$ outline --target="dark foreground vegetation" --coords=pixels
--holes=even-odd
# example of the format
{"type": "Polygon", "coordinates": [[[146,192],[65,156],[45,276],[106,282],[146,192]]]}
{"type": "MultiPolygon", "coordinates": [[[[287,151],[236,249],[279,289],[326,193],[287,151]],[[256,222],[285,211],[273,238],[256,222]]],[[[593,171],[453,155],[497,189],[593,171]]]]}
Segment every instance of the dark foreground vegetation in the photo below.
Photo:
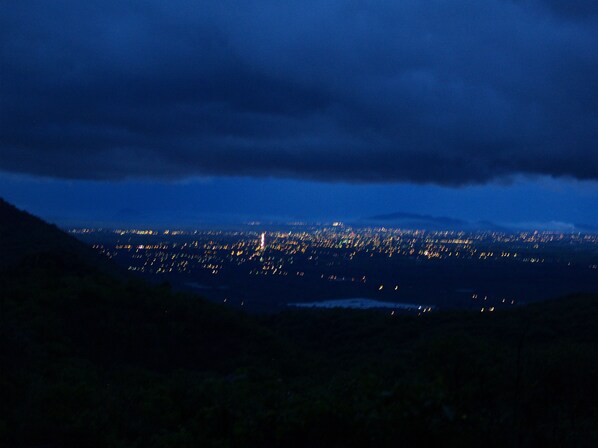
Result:
{"type": "MultiPolygon", "coordinates": [[[[6,259],[0,275],[0,402],[0,447],[176,447],[431,446],[598,446],[598,297],[577,296],[496,313],[436,313],[424,317],[396,316],[378,312],[322,311],[291,312],[255,318],[204,301],[194,296],[174,293],[166,286],[155,287],[108,271],[75,245],[64,250],[27,251],[26,256],[6,259]]],[[[0,229],[0,255],[5,247],[8,224],[5,218],[0,229]]],[[[41,221],[36,232],[46,231],[41,221]]]]}

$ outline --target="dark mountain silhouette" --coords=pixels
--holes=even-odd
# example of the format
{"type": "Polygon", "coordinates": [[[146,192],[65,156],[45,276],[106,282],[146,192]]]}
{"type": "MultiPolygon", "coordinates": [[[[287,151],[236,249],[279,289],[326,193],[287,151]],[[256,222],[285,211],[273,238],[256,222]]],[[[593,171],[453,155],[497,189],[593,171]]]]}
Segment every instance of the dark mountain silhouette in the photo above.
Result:
{"type": "Polygon", "coordinates": [[[402,212],[394,212],[396,213],[383,214],[371,216],[365,219],[369,221],[382,221],[403,222],[407,222],[427,224],[444,225],[453,227],[454,226],[464,226],[469,224],[468,222],[461,220],[445,217],[434,217],[434,216],[418,214],[402,212]]]}
{"type": "Polygon", "coordinates": [[[374,311],[326,310],[296,311],[270,316],[249,316],[205,301],[196,296],[172,292],[167,285],[152,286],[135,279],[114,277],[87,247],[51,226],[2,202],[0,252],[7,261],[0,273],[0,446],[31,447],[169,447],[173,446],[276,447],[448,446],[471,447],[597,446],[598,440],[598,386],[594,378],[598,367],[598,297],[580,296],[493,313],[451,312],[417,316],[396,316],[374,311]]]}
{"type": "Polygon", "coordinates": [[[378,225],[391,226],[415,230],[417,229],[437,231],[444,230],[462,230],[466,231],[481,230],[506,231],[507,228],[489,221],[472,222],[464,220],[447,217],[439,217],[423,214],[419,214],[403,212],[397,212],[393,213],[375,215],[362,219],[362,223],[378,225]]]}
{"type": "Polygon", "coordinates": [[[86,266],[104,270],[116,275],[120,270],[108,260],[90,247],[64,232],[56,226],[48,223],[26,212],[18,209],[0,197],[0,269],[17,265],[25,260],[32,264],[35,260],[40,263],[45,262],[49,263],[53,258],[57,263],[59,255],[63,264],[67,264],[73,267],[86,266]]]}

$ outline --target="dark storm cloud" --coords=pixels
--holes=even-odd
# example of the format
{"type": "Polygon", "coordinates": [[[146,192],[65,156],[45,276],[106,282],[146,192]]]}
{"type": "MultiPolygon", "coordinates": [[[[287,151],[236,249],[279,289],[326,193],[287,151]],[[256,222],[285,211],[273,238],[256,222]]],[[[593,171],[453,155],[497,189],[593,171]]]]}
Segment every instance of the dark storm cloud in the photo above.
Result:
{"type": "Polygon", "coordinates": [[[199,175],[279,176],[360,182],[413,181],[455,185],[507,177],[518,173],[598,179],[598,16],[595,2],[548,0],[502,0],[476,1],[408,0],[400,2],[278,1],[209,2],[43,1],[3,2],[0,36],[2,42],[0,170],[68,178],[116,179],[130,177],[178,178],[199,175]]]}

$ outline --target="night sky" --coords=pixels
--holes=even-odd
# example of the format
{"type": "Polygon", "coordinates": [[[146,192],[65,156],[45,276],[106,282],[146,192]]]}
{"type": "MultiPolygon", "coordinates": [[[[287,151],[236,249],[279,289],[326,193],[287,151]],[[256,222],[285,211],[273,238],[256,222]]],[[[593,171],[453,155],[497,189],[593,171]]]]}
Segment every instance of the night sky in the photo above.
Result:
{"type": "Polygon", "coordinates": [[[21,0],[0,2],[0,195],[19,206],[60,224],[130,224],[191,225],[195,223],[257,219],[296,220],[344,220],[400,211],[531,226],[573,229],[575,223],[598,225],[598,2],[591,0],[538,0],[270,1],[204,1],[21,0]]]}

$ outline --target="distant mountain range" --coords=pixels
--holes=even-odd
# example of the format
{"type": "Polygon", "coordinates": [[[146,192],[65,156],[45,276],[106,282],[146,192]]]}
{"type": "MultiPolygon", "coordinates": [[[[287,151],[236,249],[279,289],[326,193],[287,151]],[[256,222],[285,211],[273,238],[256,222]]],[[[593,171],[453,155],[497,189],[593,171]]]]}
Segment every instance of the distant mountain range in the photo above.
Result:
{"type": "Polygon", "coordinates": [[[510,230],[509,228],[487,221],[472,222],[448,217],[438,217],[429,215],[404,212],[396,212],[392,213],[375,215],[361,219],[362,223],[394,226],[409,229],[436,230],[499,230],[503,231],[510,230]]]}
{"type": "Polygon", "coordinates": [[[437,231],[446,230],[455,230],[478,231],[482,230],[501,231],[542,230],[547,231],[577,232],[590,233],[598,233],[598,225],[560,222],[556,221],[542,222],[531,222],[500,224],[487,220],[475,221],[475,222],[448,217],[404,212],[396,212],[392,213],[375,215],[360,219],[356,224],[367,225],[376,225],[397,227],[414,230],[416,229],[437,231]]]}

